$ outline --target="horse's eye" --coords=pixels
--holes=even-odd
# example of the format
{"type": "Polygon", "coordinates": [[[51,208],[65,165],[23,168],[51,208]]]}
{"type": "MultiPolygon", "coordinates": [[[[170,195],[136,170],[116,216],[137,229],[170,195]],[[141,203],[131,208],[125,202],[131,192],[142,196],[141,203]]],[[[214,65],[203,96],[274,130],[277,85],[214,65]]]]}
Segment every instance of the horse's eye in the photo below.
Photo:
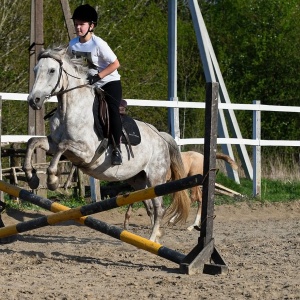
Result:
{"type": "Polygon", "coordinates": [[[55,73],[55,69],[53,68],[50,69],[50,74],[51,74],[55,73]]]}

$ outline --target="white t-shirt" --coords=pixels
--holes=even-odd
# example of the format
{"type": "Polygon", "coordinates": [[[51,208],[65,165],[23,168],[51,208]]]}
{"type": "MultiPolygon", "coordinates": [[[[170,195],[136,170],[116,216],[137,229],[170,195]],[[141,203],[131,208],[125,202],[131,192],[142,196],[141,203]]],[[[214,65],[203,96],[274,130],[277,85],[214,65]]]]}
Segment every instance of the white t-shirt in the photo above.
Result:
{"type": "MultiPolygon", "coordinates": [[[[90,68],[89,73],[93,75],[100,72],[117,59],[116,55],[105,41],[99,37],[93,34],[91,39],[84,43],[79,42],[79,37],[72,39],[69,43],[69,49],[72,54],[77,57],[82,57],[86,59],[90,68]]],[[[115,71],[110,74],[106,76],[100,81],[96,84],[99,86],[103,86],[106,83],[112,81],[120,80],[120,75],[116,69],[115,71]]]]}

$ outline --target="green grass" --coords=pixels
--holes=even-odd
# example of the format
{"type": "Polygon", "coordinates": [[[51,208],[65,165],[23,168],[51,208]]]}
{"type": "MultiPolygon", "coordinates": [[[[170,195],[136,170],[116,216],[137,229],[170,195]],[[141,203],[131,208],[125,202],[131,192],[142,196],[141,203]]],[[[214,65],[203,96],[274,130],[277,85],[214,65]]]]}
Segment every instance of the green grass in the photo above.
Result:
{"type": "Polygon", "coordinates": [[[221,184],[243,195],[243,198],[234,198],[226,196],[216,196],[216,204],[223,204],[222,201],[230,203],[236,201],[249,201],[272,202],[284,202],[296,200],[300,200],[300,182],[295,180],[296,181],[287,181],[268,179],[262,179],[261,184],[261,193],[260,197],[254,197],[252,194],[253,187],[253,183],[251,180],[243,178],[240,179],[240,184],[238,184],[234,181],[222,173],[218,173],[216,178],[216,182],[221,184]]]}
{"type": "Polygon", "coordinates": [[[261,190],[262,198],[265,201],[276,202],[284,202],[288,201],[299,200],[300,198],[300,186],[299,182],[293,181],[295,182],[284,182],[277,180],[262,180],[261,186],[261,190]]]}
{"type": "Polygon", "coordinates": [[[67,196],[63,194],[58,194],[54,192],[50,192],[50,195],[48,195],[48,198],[53,201],[58,202],[62,205],[72,208],[73,208],[87,204],[87,201],[84,199],[80,197],[74,196],[67,196]]]}
{"type": "MultiPolygon", "coordinates": [[[[47,198],[55,202],[58,202],[63,205],[68,207],[73,208],[87,204],[86,200],[82,198],[73,196],[67,196],[60,193],[49,191],[48,194],[47,198]]],[[[5,195],[6,210],[7,209],[15,209],[23,211],[26,210],[33,210],[37,211],[46,210],[44,209],[27,201],[19,200],[17,201],[13,199],[10,199],[8,195],[5,195]]]]}
{"type": "Polygon", "coordinates": [[[26,201],[22,201],[20,200],[18,201],[10,199],[7,197],[5,197],[6,209],[7,210],[11,209],[14,210],[21,210],[19,211],[32,210],[38,211],[45,210],[40,207],[36,205],[30,203],[26,201]]]}

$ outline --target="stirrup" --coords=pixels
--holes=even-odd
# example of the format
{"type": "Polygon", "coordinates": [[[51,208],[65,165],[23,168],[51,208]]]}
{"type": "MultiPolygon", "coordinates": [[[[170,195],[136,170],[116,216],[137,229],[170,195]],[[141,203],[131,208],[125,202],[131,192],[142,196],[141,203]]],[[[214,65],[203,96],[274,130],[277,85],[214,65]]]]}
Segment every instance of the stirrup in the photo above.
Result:
{"type": "Polygon", "coordinates": [[[117,146],[116,148],[112,150],[111,164],[114,165],[121,165],[122,163],[122,157],[120,149],[117,146]]]}

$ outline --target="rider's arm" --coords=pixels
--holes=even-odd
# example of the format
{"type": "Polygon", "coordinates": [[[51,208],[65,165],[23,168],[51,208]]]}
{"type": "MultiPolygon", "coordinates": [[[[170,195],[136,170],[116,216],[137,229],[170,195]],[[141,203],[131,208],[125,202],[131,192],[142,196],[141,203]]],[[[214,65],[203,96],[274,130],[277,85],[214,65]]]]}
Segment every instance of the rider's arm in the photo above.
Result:
{"type": "Polygon", "coordinates": [[[98,76],[102,79],[106,76],[110,74],[120,67],[120,64],[117,58],[113,63],[110,64],[104,69],[100,72],[99,71],[98,76]]]}

